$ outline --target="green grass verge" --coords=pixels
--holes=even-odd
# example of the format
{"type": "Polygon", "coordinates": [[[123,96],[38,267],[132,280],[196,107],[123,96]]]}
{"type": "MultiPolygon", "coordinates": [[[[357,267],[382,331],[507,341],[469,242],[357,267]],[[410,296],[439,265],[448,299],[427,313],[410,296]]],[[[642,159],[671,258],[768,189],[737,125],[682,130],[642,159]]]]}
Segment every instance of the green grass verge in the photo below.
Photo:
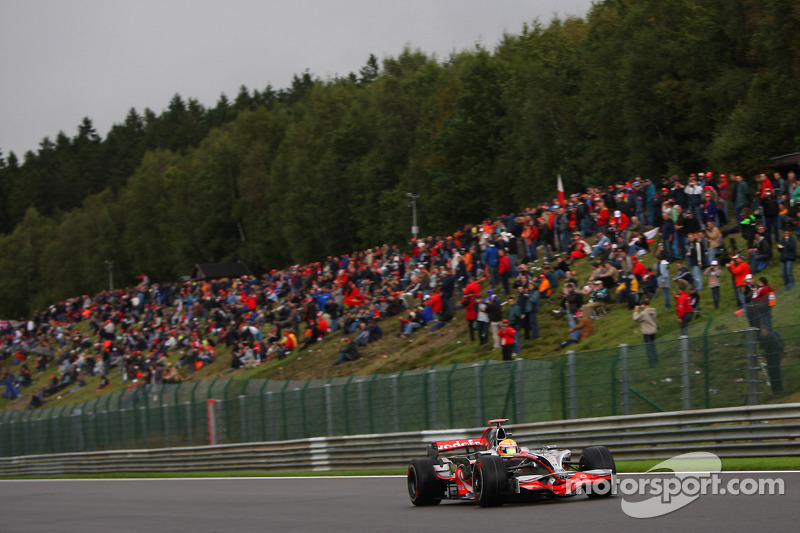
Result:
{"type": "MultiPolygon", "coordinates": [[[[800,457],[756,457],[754,458],[722,458],[722,467],[723,471],[790,471],[800,470],[800,457]]],[[[636,461],[617,461],[617,467],[619,472],[646,472],[663,460],[638,460],[636,461]]]]}
{"type": "MultiPolygon", "coordinates": [[[[152,472],[89,474],[75,475],[29,476],[18,476],[4,477],[0,479],[123,479],[133,478],[142,479],[177,478],[279,477],[347,476],[405,475],[406,471],[402,469],[379,469],[377,470],[316,471],[267,472],[253,471],[195,472],[152,472]]],[[[722,458],[722,471],[800,471],[800,457],[775,457],[773,458],[722,458]]],[[[617,470],[622,473],[633,473],[646,472],[663,460],[637,460],[635,461],[617,461],[617,470]]]]}

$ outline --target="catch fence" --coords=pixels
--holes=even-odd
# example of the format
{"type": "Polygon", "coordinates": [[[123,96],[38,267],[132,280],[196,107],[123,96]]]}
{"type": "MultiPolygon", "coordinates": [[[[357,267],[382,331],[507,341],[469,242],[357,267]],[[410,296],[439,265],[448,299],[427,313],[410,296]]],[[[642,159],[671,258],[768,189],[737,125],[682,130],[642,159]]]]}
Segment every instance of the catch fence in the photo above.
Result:
{"type": "Polygon", "coordinates": [[[617,348],[506,362],[488,361],[385,374],[302,381],[256,380],[221,380],[157,386],[142,386],[73,405],[20,412],[0,412],[0,456],[179,447],[277,441],[314,437],[405,432],[482,426],[489,418],[505,417],[517,424],[595,417],[752,405],[778,402],[800,389],[800,325],[776,327],[770,339],[754,329],[655,342],[657,360],[652,368],[647,345],[622,345],[617,348]]]}

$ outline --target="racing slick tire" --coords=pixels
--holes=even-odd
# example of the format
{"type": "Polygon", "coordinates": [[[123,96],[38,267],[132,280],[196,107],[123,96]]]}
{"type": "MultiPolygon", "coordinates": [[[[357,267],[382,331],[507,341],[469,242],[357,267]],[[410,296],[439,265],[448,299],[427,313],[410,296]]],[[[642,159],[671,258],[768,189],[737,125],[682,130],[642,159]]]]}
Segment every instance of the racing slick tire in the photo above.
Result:
{"type": "Polygon", "coordinates": [[[444,483],[436,475],[434,469],[435,460],[428,458],[419,458],[411,461],[408,467],[407,479],[409,496],[413,505],[418,506],[436,505],[440,503],[444,495],[444,483]]]}
{"type": "Polygon", "coordinates": [[[489,507],[503,505],[502,496],[508,489],[508,482],[509,476],[507,467],[504,461],[500,457],[494,456],[481,456],[477,460],[474,466],[472,476],[474,497],[477,504],[482,507],[489,507]]]}
{"type": "MultiPolygon", "coordinates": [[[[617,472],[615,462],[611,453],[605,446],[592,446],[582,450],[579,466],[579,471],[584,471],[598,469],[610,469],[612,472],[612,480],[617,472]]],[[[612,482],[606,481],[594,484],[585,491],[589,498],[595,498],[608,497],[613,494],[613,489],[612,482]]]]}

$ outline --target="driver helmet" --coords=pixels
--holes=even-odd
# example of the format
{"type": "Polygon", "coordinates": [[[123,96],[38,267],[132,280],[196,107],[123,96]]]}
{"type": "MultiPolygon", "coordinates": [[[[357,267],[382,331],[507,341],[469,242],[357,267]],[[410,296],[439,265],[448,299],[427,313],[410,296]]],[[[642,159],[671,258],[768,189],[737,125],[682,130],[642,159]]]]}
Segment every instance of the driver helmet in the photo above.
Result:
{"type": "Polygon", "coordinates": [[[519,453],[519,448],[516,442],[512,439],[504,439],[499,443],[498,448],[498,452],[500,456],[513,455],[519,453]]]}

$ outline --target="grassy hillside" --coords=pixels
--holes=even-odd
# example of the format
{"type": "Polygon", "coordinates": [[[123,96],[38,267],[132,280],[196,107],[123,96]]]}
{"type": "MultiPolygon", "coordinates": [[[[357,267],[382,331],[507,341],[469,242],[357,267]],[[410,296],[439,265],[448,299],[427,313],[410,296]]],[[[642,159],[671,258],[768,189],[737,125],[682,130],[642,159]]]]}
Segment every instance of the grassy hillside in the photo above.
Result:
{"type": "MultiPolygon", "coordinates": [[[[492,350],[490,342],[481,347],[469,337],[463,310],[458,310],[451,324],[435,332],[423,327],[408,338],[398,338],[399,319],[395,317],[380,322],[384,332],[383,339],[359,350],[364,357],[356,361],[332,366],[338,355],[343,335],[336,332],[302,353],[294,353],[283,360],[275,360],[254,368],[230,371],[231,353],[223,345],[219,346],[215,362],[195,372],[182,367],[181,372],[186,381],[194,382],[202,380],[267,378],[281,380],[325,379],[351,375],[366,375],[493,359],[501,360],[500,350],[492,350]]],[[[570,348],[579,351],[597,350],[614,347],[623,343],[634,345],[642,343],[639,325],[632,321],[631,313],[624,304],[610,304],[606,316],[593,322],[596,333],[570,348]]],[[[747,319],[733,315],[735,308],[733,290],[727,278],[723,284],[720,310],[713,310],[709,288],[701,290],[702,317],[691,324],[691,336],[735,331],[747,327],[747,319]]],[[[523,342],[520,356],[527,359],[565,353],[560,343],[567,338],[567,319],[553,315],[556,304],[544,304],[540,307],[539,318],[541,338],[523,342]]],[[[54,397],[48,398],[47,407],[55,407],[90,400],[140,384],[122,380],[122,373],[118,369],[112,371],[110,378],[113,384],[98,392],[99,376],[87,378],[87,385],[70,392],[69,387],[54,397]]],[[[775,326],[800,323],[800,306],[796,305],[797,290],[784,294],[781,289],[780,266],[774,260],[772,265],[760,274],[766,276],[778,293],[778,306],[773,309],[775,326]]],[[[658,311],[659,339],[676,339],[679,334],[674,308],[665,312],[660,294],[652,303],[658,311]]],[[[57,371],[52,363],[48,371],[35,375],[36,382],[14,401],[0,400],[0,409],[26,409],[31,393],[57,371]]],[[[591,268],[588,260],[575,263],[577,278],[583,282],[588,278],[591,268]]],[[[177,351],[170,354],[169,361],[175,365],[182,355],[177,351]]],[[[1,367],[16,370],[8,360],[1,367]]],[[[534,272],[541,265],[540,261],[530,265],[534,272]]],[[[654,260],[646,255],[644,263],[649,266],[654,260]]]]}

